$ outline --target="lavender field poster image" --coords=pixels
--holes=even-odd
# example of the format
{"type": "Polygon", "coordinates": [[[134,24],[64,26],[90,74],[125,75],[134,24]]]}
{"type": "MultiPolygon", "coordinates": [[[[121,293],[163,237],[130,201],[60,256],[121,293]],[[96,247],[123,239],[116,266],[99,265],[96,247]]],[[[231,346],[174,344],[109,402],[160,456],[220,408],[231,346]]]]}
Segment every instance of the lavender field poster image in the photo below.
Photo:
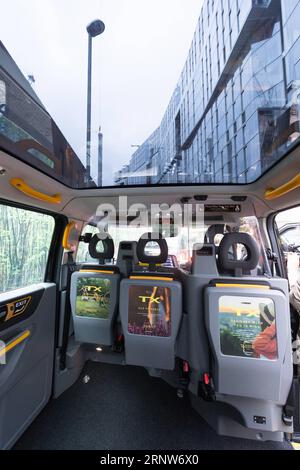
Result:
{"type": "Polygon", "coordinates": [[[128,331],[129,333],[139,335],[161,337],[171,337],[171,297],[169,288],[146,286],[131,286],[129,293],[128,331]]]}

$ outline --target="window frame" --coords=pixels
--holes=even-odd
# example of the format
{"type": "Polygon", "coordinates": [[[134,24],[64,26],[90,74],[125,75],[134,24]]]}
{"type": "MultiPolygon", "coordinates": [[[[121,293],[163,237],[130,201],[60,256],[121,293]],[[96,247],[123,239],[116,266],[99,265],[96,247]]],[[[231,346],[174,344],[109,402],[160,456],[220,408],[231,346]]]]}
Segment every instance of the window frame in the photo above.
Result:
{"type": "MultiPolygon", "coordinates": [[[[17,209],[21,209],[39,214],[47,215],[52,217],[54,221],[54,226],[49,249],[46,266],[45,267],[45,274],[42,282],[48,283],[52,282],[59,285],[61,261],[64,251],[62,246],[62,242],[64,230],[69,220],[63,215],[59,214],[29,205],[0,198],[0,204],[17,209]]],[[[31,286],[19,286],[26,288],[31,286]]]]}
{"type": "Polygon", "coordinates": [[[274,212],[267,217],[267,231],[270,239],[272,251],[277,255],[277,268],[279,276],[285,279],[289,282],[288,272],[284,257],[284,253],[282,249],[278,227],[276,221],[276,217],[281,213],[295,208],[300,207],[298,203],[297,205],[274,212]]]}

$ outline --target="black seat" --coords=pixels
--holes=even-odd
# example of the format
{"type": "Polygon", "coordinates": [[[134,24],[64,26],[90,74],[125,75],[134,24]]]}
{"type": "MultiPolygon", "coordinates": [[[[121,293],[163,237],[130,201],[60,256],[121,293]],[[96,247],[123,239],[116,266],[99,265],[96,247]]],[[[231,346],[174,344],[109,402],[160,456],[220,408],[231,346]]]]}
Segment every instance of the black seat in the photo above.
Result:
{"type": "Polygon", "coordinates": [[[234,232],[225,234],[219,246],[218,261],[218,267],[220,275],[228,275],[238,277],[245,275],[250,275],[252,270],[256,269],[258,265],[260,254],[258,244],[249,234],[240,232],[234,232]],[[246,255],[241,259],[237,259],[237,245],[243,245],[246,251],[246,255]]]}
{"type": "Polygon", "coordinates": [[[155,273],[157,275],[162,275],[168,278],[173,278],[177,277],[177,272],[176,268],[161,266],[168,261],[168,246],[166,241],[161,234],[153,233],[145,233],[138,242],[137,247],[137,257],[139,261],[139,265],[135,267],[134,271],[132,272],[132,276],[151,276],[155,273]],[[160,253],[157,255],[151,255],[146,253],[145,250],[149,242],[155,242],[159,245],[160,253]]]}
{"type": "Polygon", "coordinates": [[[134,267],[138,262],[137,253],[137,241],[122,241],[119,245],[118,255],[117,260],[117,265],[123,277],[128,277],[131,273],[133,271],[134,267]]]}
{"type": "Polygon", "coordinates": [[[90,272],[95,270],[99,272],[103,271],[108,272],[119,273],[119,269],[118,266],[111,264],[106,264],[107,261],[111,261],[114,257],[114,253],[115,249],[113,240],[110,235],[105,233],[102,239],[100,234],[94,235],[91,239],[89,243],[89,254],[93,259],[98,260],[99,264],[86,264],[82,265],[80,271],[88,271],[90,272]],[[99,251],[99,244],[102,249],[99,251]]]}
{"type": "Polygon", "coordinates": [[[216,235],[225,235],[226,232],[230,232],[230,227],[224,224],[212,224],[208,229],[205,234],[204,241],[205,244],[211,244],[215,245],[215,239],[216,235]]]}

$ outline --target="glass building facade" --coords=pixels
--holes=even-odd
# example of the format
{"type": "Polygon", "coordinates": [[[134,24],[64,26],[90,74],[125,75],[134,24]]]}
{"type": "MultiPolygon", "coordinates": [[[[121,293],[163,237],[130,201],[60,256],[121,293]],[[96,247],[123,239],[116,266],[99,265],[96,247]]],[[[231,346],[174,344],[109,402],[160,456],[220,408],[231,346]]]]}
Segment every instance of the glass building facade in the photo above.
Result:
{"type": "Polygon", "coordinates": [[[132,156],[129,163],[115,175],[115,184],[128,184],[225,183],[247,183],[255,180],[286,153],[299,138],[300,70],[300,0],[205,0],[201,12],[188,56],[178,83],[159,127],[150,137],[132,156]]]}

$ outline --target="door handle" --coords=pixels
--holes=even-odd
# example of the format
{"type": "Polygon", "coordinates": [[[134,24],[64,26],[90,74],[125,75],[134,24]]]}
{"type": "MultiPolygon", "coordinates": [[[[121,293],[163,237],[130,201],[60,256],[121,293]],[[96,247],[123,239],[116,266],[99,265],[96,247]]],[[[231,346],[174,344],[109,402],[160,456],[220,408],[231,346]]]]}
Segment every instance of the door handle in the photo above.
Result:
{"type": "Polygon", "coordinates": [[[25,341],[31,334],[30,330],[27,330],[25,331],[8,342],[4,347],[0,349],[0,360],[5,355],[11,350],[13,349],[21,343],[25,341]]]}

